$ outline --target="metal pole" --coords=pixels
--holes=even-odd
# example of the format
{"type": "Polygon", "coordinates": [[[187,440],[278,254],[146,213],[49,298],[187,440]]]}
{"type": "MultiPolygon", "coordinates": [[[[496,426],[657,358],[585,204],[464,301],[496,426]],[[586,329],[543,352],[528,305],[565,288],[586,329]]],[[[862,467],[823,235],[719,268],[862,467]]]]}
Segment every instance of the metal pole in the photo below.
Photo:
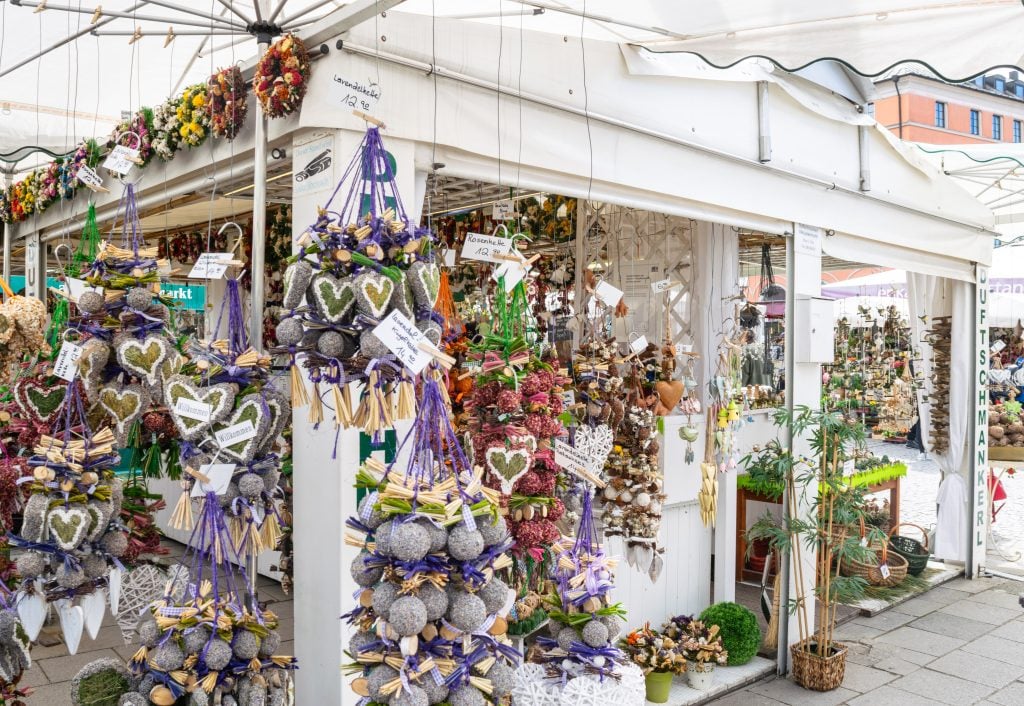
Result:
{"type": "MultiPolygon", "coordinates": [[[[784,677],[789,671],[789,618],[787,608],[790,602],[790,569],[794,559],[792,549],[781,559],[779,569],[781,575],[779,583],[781,596],[778,602],[780,606],[779,629],[777,653],[777,674],[784,677]]],[[[792,284],[794,276],[795,262],[794,236],[790,235],[786,240],[786,274],[788,281],[785,291],[785,319],[789,333],[793,331],[795,316],[795,290],[792,284]]],[[[793,336],[788,334],[784,344],[785,372],[785,407],[791,421],[794,413],[794,392],[795,358],[794,354],[795,344],[793,336]]],[[[794,438],[791,422],[783,429],[784,443],[793,458],[794,438]]],[[[789,507],[789,492],[784,492],[782,497],[783,503],[782,513],[784,518],[789,517],[789,513],[798,511],[798,509],[789,507]]],[[[794,222],[791,232],[796,233],[796,225],[794,222]]]]}
{"type": "Polygon", "coordinates": [[[11,273],[12,243],[12,239],[14,235],[14,229],[13,225],[8,225],[0,224],[0,228],[3,234],[3,267],[2,274],[5,282],[10,282],[11,273]]]}
{"type": "MultiPolygon", "coordinates": [[[[250,341],[256,350],[262,350],[262,326],[265,297],[264,269],[265,263],[266,189],[267,155],[267,126],[266,119],[261,110],[257,109],[254,138],[254,168],[253,177],[254,183],[253,204],[252,245],[252,259],[250,271],[251,282],[250,323],[250,341]]],[[[262,57],[269,47],[269,38],[261,35],[258,39],[258,56],[262,57]]]]}

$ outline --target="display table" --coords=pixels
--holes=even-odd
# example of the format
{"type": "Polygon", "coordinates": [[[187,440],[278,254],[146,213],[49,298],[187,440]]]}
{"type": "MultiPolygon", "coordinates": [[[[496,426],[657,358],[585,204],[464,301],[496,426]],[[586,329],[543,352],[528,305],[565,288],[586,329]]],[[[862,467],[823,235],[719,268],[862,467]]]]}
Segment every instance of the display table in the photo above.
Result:
{"type": "MultiPolygon", "coordinates": [[[[760,582],[761,572],[746,568],[746,557],[747,545],[745,537],[747,525],[747,503],[753,501],[779,505],[785,488],[780,484],[762,483],[753,483],[747,474],[737,474],[736,571],[737,580],[760,582]]],[[[900,479],[907,474],[906,464],[894,463],[849,475],[849,483],[853,486],[865,486],[868,494],[889,492],[890,526],[894,527],[899,523],[900,495],[900,479]]]]}

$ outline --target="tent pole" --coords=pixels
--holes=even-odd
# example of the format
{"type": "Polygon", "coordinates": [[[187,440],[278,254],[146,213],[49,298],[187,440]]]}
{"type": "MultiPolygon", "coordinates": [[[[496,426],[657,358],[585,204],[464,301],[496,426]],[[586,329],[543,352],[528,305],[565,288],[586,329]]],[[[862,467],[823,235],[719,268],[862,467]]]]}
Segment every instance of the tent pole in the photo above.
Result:
{"type": "MultiPolygon", "coordinates": [[[[262,330],[263,312],[265,305],[265,283],[264,279],[265,251],[267,144],[267,125],[265,115],[258,108],[255,122],[254,145],[254,179],[251,269],[250,339],[252,346],[257,350],[262,350],[262,330]]],[[[263,57],[269,47],[269,37],[259,36],[257,56],[263,57]]]]}

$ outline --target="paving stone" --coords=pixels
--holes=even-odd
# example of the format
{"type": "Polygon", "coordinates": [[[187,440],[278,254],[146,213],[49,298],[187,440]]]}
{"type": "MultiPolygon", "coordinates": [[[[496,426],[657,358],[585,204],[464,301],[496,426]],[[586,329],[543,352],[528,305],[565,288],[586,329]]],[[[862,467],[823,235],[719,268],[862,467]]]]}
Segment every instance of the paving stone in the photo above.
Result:
{"type": "Polygon", "coordinates": [[[877,637],[884,634],[885,630],[865,625],[855,622],[849,622],[838,627],[835,632],[835,639],[841,641],[857,641],[877,637]]]}
{"type": "Polygon", "coordinates": [[[1019,706],[1024,703],[1024,683],[1019,682],[1015,682],[992,694],[987,698],[991,702],[1005,706],[1019,706]]]}
{"type": "Polygon", "coordinates": [[[989,633],[994,636],[1020,643],[1024,643],[1024,621],[1016,620],[1004,624],[989,633]]]}
{"type": "Polygon", "coordinates": [[[938,612],[954,615],[992,625],[1001,625],[1021,616],[1020,608],[1012,609],[981,603],[965,599],[951,604],[943,608],[938,612]]]}
{"type": "MultiPolygon", "coordinates": [[[[933,703],[942,703],[957,706],[974,703],[986,697],[993,692],[996,688],[934,671],[929,668],[923,668],[901,677],[888,685],[897,689],[931,699],[933,703]]],[[[895,700],[889,704],[903,704],[903,701],[895,700]]]]}
{"type": "Polygon", "coordinates": [[[936,701],[919,695],[893,688],[890,684],[850,700],[847,704],[854,706],[935,706],[936,701]]]}
{"type": "MultiPolygon", "coordinates": [[[[921,665],[915,663],[904,658],[901,652],[900,656],[893,655],[876,661],[873,666],[876,670],[880,670],[900,676],[904,676],[913,672],[921,668],[921,665]]],[[[928,660],[933,660],[933,657],[925,655],[928,660]]]]}
{"type": "Polygon", "coordinates": [[[968,600],[1013,610],[1019,616],[1022,612],[1019,602],[1019,593],[1000,589],[991,589],[980,593],[971,595],[968,600]]]}
{"type": "MultiPolygon", "coordinates": [[[[943,612],[935,612],[922,617],[909,624],[910,627],[944,636],[956,636],[966,641],[976,639],[992,631],[992,625],[963,617],[943,612]]],[[[911,649],[915,649],[912,645],[908,645],[911,649]]]]}
{"type": "Polygon", "coordinates": [[[864,693],[871,691],[897,678],[894,674],[874,668],[853,663],[848,661],[845,667],[844,679],[842,685],[845,688],[864,693]]]}
{"type": "Polygon", "coordinates": [[[837,706],[856,696],[856,692],[841,687],[829,692],[820,692],[808,690],[801,687],[788,679],[778,678],[773,680],[757,684],[750,688],[751,692],[780,702],[789,706],[837,706]]]}
{"type": "Polygon", "coordinates": [[[965,645],[961,649],[967,652],[1009,664],[1024,667],[1024,650],[1019,643],[990,634],[984,636],[965,645]]]}
{"type": "Polygon", "coordinates": [[[78,654],[41,660],[33,663],[34,669],[37,664],[45,673],[49,681],[53,683],[71,680],[84,665],[97,659],[107,657],[118,659],[118,655],[112,650],[106,649],[97,651],[79,652],[78,654]]]}
{"type": "Polygon", "coordinates": [[[711,702],[716,706],[785,706],[782,702],[745,690],[731,693],[719,698],[715,699],[711,702]]]}
{"type": "Polygon", "coordinates": [[[947,583],[939,587],[932,589],[921,595],[929,600],[949,604],[962,599],[973,594],[948,588],[949,584],[947,583]]]}
{"type": "Polygon", "coordinates": [[[1012,682],[1016,679],[1024,675],[1024,667],[997,661],[988,656],[979,655],[961,650],[956,650],[930,663],[928,669],[937,671],[948,675],[970,680],[985,685],[1000,688],[1012,682]]]}
{"type": "Polygon", "coordinates": [[[852,623],[866,626],[883,631],[889,631],[915,620],[916,615],[905,613],[898,610],[888,610],[872,617],[861,616],[854,619],[852,623]]]}
{"type": "Polygon", "coordinates": [[[930,593],[920,597],[914,598],[899,605],[898,608],[900,612],[917,616],[922,616],[939,610],[954,601],[934,600],[929,597],[930,593]]]}
{"type": "Polygon", "coordinates": [[[878,641],[922,652],[935,656],[941,656],[962,646],[968,641],[916,628],[912,625],[902,627],[878,637],[878,641]]]}
{"type": "Polygon", "coordinates": [[[70,682],[60,682],[62,683],[51,684],[39,687],[33,690],[32,694],[29,698],[29,703],[50,706],[71,706],[71,687],[70,682]]]}
{"type": "Polygon", "coordinates": [[[943,584],[942,587],[972,594],[976,594],[994,587],[1000,587],[1006,585],[1006,580],[998,578],[978,578],[974,579],[958,578],[943,584]]]}

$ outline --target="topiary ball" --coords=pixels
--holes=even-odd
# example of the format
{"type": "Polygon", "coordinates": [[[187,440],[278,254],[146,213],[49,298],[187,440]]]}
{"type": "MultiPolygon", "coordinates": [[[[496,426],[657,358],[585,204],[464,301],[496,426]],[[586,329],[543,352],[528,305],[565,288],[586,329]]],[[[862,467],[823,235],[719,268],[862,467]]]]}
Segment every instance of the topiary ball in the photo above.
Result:
{"type": "Polygon", "coordinates": [[[603,623],[598,620],[591,620],[585,624],[581,632],[582,639],[584,643],[591,647],[597,648],[606,645],[609,641],[609,636],[608,629],[603,623]]]}
{"type": "Polygon", "coordinates": [[[279,345],[288,347],[298,345],[302,340],[304,334],[304,330],[300,319],[292,317],[293,318],[286,318],[279,322],[275,329],[275,333],[276,339],[279,345]]]}
{"type": "Polygon", "coordinates": [[[320,337],[317,343],[317,348],[320,353],[326,357],[341,360],[347,359],[353,356],[356,351],[356,346],[353,338],[339,332],[331,330],[327,330],[320,337]]]}
{"type": "Polygon", "coordinates": [[[466,685],[454,690],[450,690],[448,698],[448,702],[449,706],[486,706],[486,701],[482,693],[476,688],[470,685],[466,685]]]}
{"type": "Polygon", "coordinates": [[[444,702],[447,698],[449,693],[449,689],[443,682],[439,685],[428,675],[420,680],[420,685],[427,694],[429,704],[434,705],[444,702]]]}
{"type": "Polygon", "coordinates": [[[514,684],[515,676],[515,670],[511,667],[501,662],[497,662],[488,671],[485,677],[491,681],[493,690],[492,695],[500,698],[510,694],[514,684]]]}
{"type": "Polygon", "coordinates": [[[448,536],[448,551],[452,558],[458,561],[469,561],[476,558],[482,553],[485,546],[483,536],[479,531],[460,524],[449,531],[448,536]]]}
{"type": "Polygon", "coordinates": [[[476,594],[484,601],[488,614],[495,614],[500,611],[508,600],[509,588],[507,584],[497,577],[494,577],[486,584],[476,594]]]}
{"type": "Polygon", "coordinates": [[[73,568],[69,569],[64,563],[58,565],[56,572],[57,583],[62,587],[68,589],[73,589],[78,587],[85,583],[86,579],[84,571],[80,568],[73,568]]]}
{"type": "Polygon", "coordinates": [[[105,575],[108,569],[107,561],[102,557],[95,555],[89,555],[82,560],[82,568],[86,577],[91,579],[98,578],[105,575]]]}
{"type": "Polygon", "coordinates": [[[115,557],[119,557],[123,556],[128,546],[127,533],[119,531],[109,531],[103,537],[101,541],[101,545],[106,552],[115,557]]]}
{"type": "Polygon", "coordinates": [[[448,594],[442,589],[431,583],[426,582],[418,590],[417,597],[421,600],[425,607],[427,615],[427,620],[431,622],[439,620],[444,617],[447,610],[449,601],[448,594]]]}
{"type": "Polygon", "coordinates": [[[162,671],[168,672],[178,669],[183,665],[186,656],[183,651],[174,640],[169,640],[157,648],[154,652],[151,658],[153,665],[162,671]]]}
{"type": "Polygon", "coordinates": [[[431,544],[431,540],[429,535],[422,525],[412,522],[406,522],[396,526],[391,534],[390,541],[391,554],[400,561],[418,561],[424,558],[429,551],[431,544]]]}
{"type": "Polygon", "coordinates": [[[561,629],[558,634],[556,639],[560,648],[568,652],[573,642],[577,642],[581,639],[579,633],[575,628],[567,626],[561,629]]]}
{"type": "Polygon", "coordinates": [[[371,669],[367,677],[367,682],[369,697],[377,702],[384,702],[387,698],[381,691],[385,684],[400,676],[398,671],[387,665],[380,665],[371,669]]]}
{"type": "Polygon", "coordinates": [[[205,660],[205,664],[210,670],[217,671],[222,670],[230,662],[232,655],[232,649],[231,645],[222,639],[218,637],[212,640],[206,649],[205,660]]]}
{"type": "Polygon", "coordinates": [[[201,652],[209,640],[211,634],[210,630],[205,626],[201,625],[192,628],[185,633],[184,638],[185,651],[189,655],[195,655],[201,652]]]}
{"type": "Polygon", "coordinates": [[[243,660],[250,660],[256,657],[259,651],[259,641],[256,635],[248,630],[243,629],[235,633],[233,640],[233,652],[236,657],[243,660]]]}
{"type": "Polygon", "coordinates": [[[624,620],[617,616],[611,615],[598,618],[604,624],[608,630],[609,640],[614,641],[622,632],[624,625],[624,620]]]}
{"type": "Polygon", "coordinates": [[[16,561],[17,572],[24,578],[34,578],[43,574],[46,569],[46,560],[42,554],[38,552],[28,552],[18,557],[16,561]]]}
{"type": "Polygon", "coordinates": [[[239,477],[237,481],[240,494],[247,498],[252,498],[259,497],[264,490],[264,485],[263,480],[258,474],[252,473],[245,473],[239,477]]]}
{"type": "Polygon", "coordinates": [[[745,607],[733,602],[722,602],[709,607],[702,612],[699,619],[709,626],[718,625],[724,648],[728,651],[728,665],[733,666],[747,664],[757,653],[762,637],[756,615],[745,607]]]}
{"type": "Polygon", "coordinates": [[[425,604],[416,596],[404,596],[397,599],[390,607],[388,622],[397,633],[403,637],[415,635],[422,631],[427,622],[427,614],[425,604]]]}
{"type": "Polygon", "coordinates": [[[372,599],[372,608],[377,615],[387,620],[391,606],[398,597],[398,587],[393,583],[386,581],[375,587],[372,599]]]}
{"type": "Polygon", "coordinates": [[[377,566],[367,567],[365,561],[372,556],[366,552],[362,552],[353,559],[350,569],[351,575],[356,584],[363,587],[370,587],[380,581],[384,570],[382,566],[377,566]]]}
{"type": "Polygon", "coordinates": [[[483,537],[486,546],[491,546],[499,543],[505,539],[508,535],[508,529],[503,517],[498,515],[493,523],[486,517],[477,519],[477,528],[483,537]]]}
{"type": "Polygon", "coordinates": [[[362,650],[369,645],[376,642],[380,639],[371,631],[361,631],[354,634],[349,640],[348,649],[349,654],[355,659],[362,650]]]}
{"type": "Polygon", "coordinates": [[[376,530],[385,520],[385,516],[376,509],[372,509],[372,505],[376,499],[372,494],[364,497],[360,502],[358,508],[358,515],[360,520],[368,527],[372,530],[376,530]]]}
{"type": "Polygon", "coordinates": [[[425,690],[418,686],[411,685],[407,688],[404,687],[397,692],[391,695],[388,702],[389,706],[429,706],[429,701],[428,696],[425,690]]]}
{"type": "Polygon", "coordinates": [[[153,293],[148,289],[141,287],[134,287],[127,292],[126,299],[127,306],[133,309],[144,311],[148,308],[153,299],[153,293]]]}
{"type": "Polygon", "coordinates": [[[93,290],[85,290],[79,297],[77,303],[78,310],[83,314],[92,314],[101,311],[105,305],[105,298],[103,294],[93,290]]]}
{"type": "Polygon", "coordinates": [[[429,552],[432,553],[440,552],[446,547],[448,539],[448,531],[443,527],[438,526],[426,519],[422,519],[417,522],[424,527],[431,539],[431,543],[429,552]]]}
{"type": "Polygon", "coordinates": [[[475,595],[457,590],[449,595],[449,605],[447,613],[448,622],[458,629],[464,632],[475,632],[487,618],[487,611],[484,602],[475,595]]]}
{"type": "Polygon", "coordinates": [[[267,635],[260,640],[259,655],[261,657],[268,658],[276,653],[280,646],[282,641],[280,633],[274,630],[270,630],[267,635]]]}
{"type": "Polygon", "coordinates": [[[390,353],[390,348],[369,329],[365,329],[360,336],[360,353],[369,358],[382,358],[390,353]]]}
{"type": "Polygon", "coordinates": [[[396,524],[394,519],[388,519],[383,522],[375,529],[373,537],[376,544],[376,551],[384,555],[390,556],[392,552],[392,547],[391,538],[393,535],[396,524]]]}

